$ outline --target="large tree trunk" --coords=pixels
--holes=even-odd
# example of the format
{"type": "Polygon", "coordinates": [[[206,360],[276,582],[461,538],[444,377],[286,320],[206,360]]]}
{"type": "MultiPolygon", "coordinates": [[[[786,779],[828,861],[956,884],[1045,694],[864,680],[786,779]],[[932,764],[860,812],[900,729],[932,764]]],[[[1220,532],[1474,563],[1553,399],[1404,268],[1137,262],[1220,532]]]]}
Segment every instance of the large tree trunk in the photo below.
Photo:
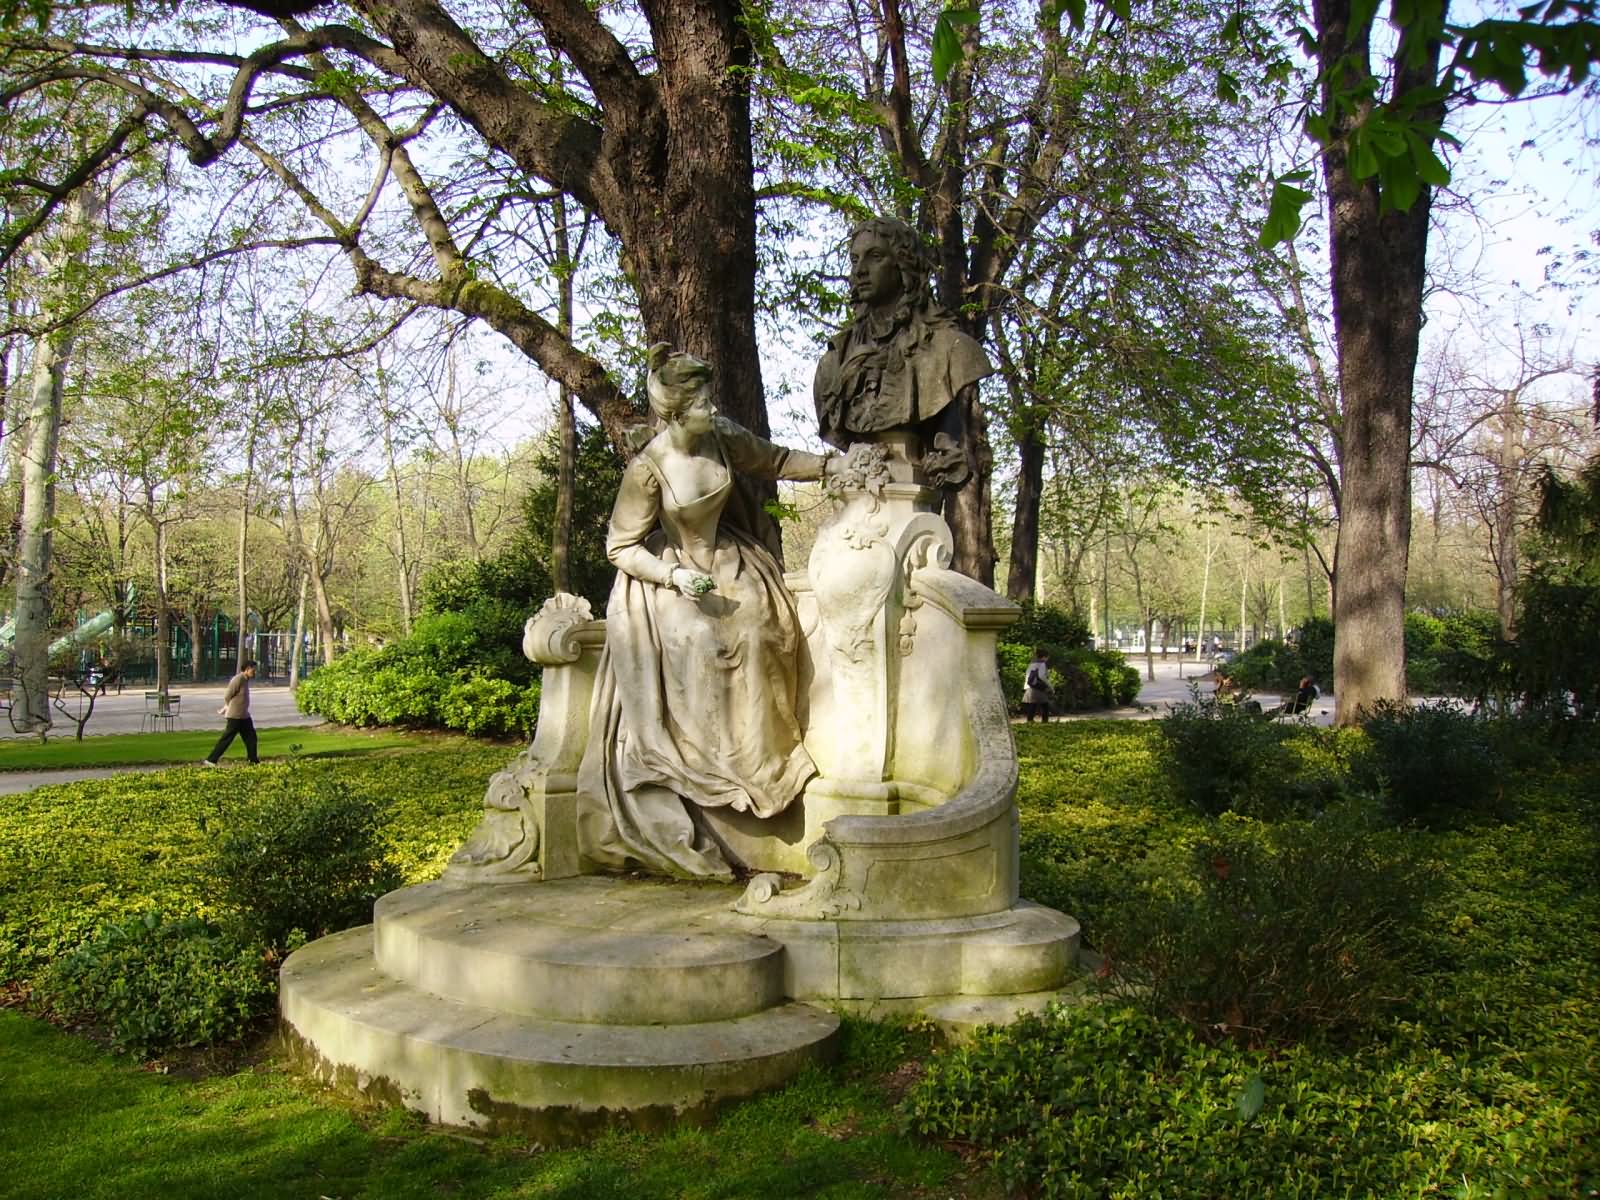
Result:
{"type": "Polygon", "coordinates": [[[632,259],[648,341],[667,341],[714,364],[716,397],[720,411],[764,437],[769,431],[755,332],[756,237],[753,157],[748,82],[752,57],[740,4],[721,0],[650,0],[642,5],[651,24],[660,69],[652,106],[644,108],[619,161],[625,180],[621,233],[632,259]]]}
{"type": "MultiPolygon", "coordinates": [[[[637,289],[647,341],[666,341],[715,365],[714,398],[721,412],[763,436],[769,432],[755,334],[756,225],[750,107],[752,52],[743,6],[735,0],[640,0],[653,42],[653,71],[642,74],[632,55],[591,6],[564,0],[527,0],[524,7],[590,84],[599,118],[595,122],[545,100],[499,70],[436,0],[354,0],[355,5],[394,49],[406,75],[423,86],[531,176],[550,181],[598,215],[623,247],[623,268],[637,289]]],[[[351,253],[360,291],[448,308],[486,320],[586,403],[618,442],[626,425],[638,419],[628,399],[595,359],[580,352],[522,302],[471,276],[430,201],[418,208],[425,215],[442,279],[436,284],[391,273],[359,250],[351,253]]]]}
{"type": "Polygon", "coordinates": [[[974,388],[970,401],[964,405],[966,434],[972,450],[972,474],[964,485],[946,493],[944,516],[952,531],[954,548],[952,568],[987,586],[993,586],[997,557],[994,545],[991,520],[991,485],[993,470],[993,454],[987,434],[987,418],[974,388]]]}
{"type": "MultiPolygon", "coordinates": [[[[1357,179],[1349,161],[1346,139],[1367,113],[1346,110],[1333,125],[1335,136],[1321,156],[1329,197],[1333,308],[1342,413],[1341,510],[1336,555],[1334,686],[1339,724],[1352,724],[1375,703],[1405,698],[1404,605],[1411,514],[1410,453],[1413,383],[1419,343],[1431,190],[1425,184],[1407,212],[1381,206],[1376,178],[1357,179]]],[[[1350,0],[1316,0],[1315,11],[1323,66],[1364,71],[1368,62],[1371,18],[1352,26],[1350,0]]],[[[1394,87],[1401,93],[1429,85],[1437,74],[1438,46],[1425,47],[1413,60],[1404,39],[1393,57],[1401,64],[1394,87]]]]}
{"type": "MultiPolygon", "coordinates": [[[[62,418],[65,373],[71,354],[76,329],[70,325],[45,335],[36,343],[25,427],[27,441],[20,458],[21,498],[19,508],[16,569],[15,649],[19,682],[11,721],[18,729],[46,732],[52,723],[48,701],[50,598],[57,448],[62,418]]],[[[101,195],[80,188],[66,204],[60,237],[49,253],[39,256],[34,265],[41,282],[39,313],[46,316],[68,304],[69,267],[83,252],[83,240],[106,205],[101,195]]]]}
{"type": "Polygon", "coordinates": [[[1354,724],[1363,708],[1405,697],[1404,609],[1411,513],[1409,455],[1412,409],[1411,389],[1418,348],[1428,204],[1421,198],[1409,213],[1378,214],[1375,189],[1352,179],[1343,164],[1334,165],[1329,157],[1327,172],[1333,204],[1334,307],[1343,413],[1342,509],[1336,552],[1338,579],[1335,619],[1334,687],[1340,724],[1354,724]]]}
{"type": "Polygon", "coordinates": [[[25,427],[27,438],[21,461],[22,498],[16,576],[15,646],[18,680],[11,720],[19,730],[44,732],[51,726],[48,692],[51,597],[52,537],[55,507],[55,470],[66,369],[74,336],[69,328],[39,340],[34,353],[30,401],[25,427]]]}

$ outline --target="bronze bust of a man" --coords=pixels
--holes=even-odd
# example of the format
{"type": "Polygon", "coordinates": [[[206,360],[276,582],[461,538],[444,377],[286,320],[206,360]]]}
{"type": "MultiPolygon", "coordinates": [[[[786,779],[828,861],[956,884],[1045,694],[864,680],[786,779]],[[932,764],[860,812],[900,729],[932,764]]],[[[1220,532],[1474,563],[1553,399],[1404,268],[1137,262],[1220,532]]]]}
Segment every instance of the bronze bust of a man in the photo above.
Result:
{"type": "Polygon", "coordinates": [[[921,456],[915,463],[930,486],[944,489],[964,484],[970,472],[962,418],[965,393],[994,371],[977,342],[959,329],[952,314],[935,303],[930,287],[931,258],[915,231],[898,220],[877,217],[856,227],[850,238],[852,318],[830,341],[814,377],[814,396],[822,439],[839,449],[893,430],[917,433],[921,456]]]}

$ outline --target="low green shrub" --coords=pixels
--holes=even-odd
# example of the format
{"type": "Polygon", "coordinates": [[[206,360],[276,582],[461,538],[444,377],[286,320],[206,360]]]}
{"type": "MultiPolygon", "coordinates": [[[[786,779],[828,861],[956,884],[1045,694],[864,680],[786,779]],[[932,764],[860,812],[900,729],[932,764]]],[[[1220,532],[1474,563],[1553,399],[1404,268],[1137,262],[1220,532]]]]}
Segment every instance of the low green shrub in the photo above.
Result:
{"type": "Polygon", "coordinates": [[[1252,1043],[1275,1043],[1354,1030],[1369,1025],[1403,995],[1426,903],[1436,891],[1439,879],[1412,839],[1375,825],[1372,814],[1359,805],[1343,804],[1312,820],[1267,825],[1231,816],[1221,819],[1187,849],[1160,862],[1110,911],[1097,935],[1106,985],[1114,995],[1191,1024],[1202,1037],[1228,1036],[1252,1043]]]}
{"type": "Polygon", "coordinates": [[[374,900],[403,882],[403,874],[390,857],[382,826],[385,805],[377,798],[356,792],[342,780],[291,771],[277,790],[256,795],[228,807],[212,846],[207,873],[211,896],[270,946],[284,946],[297,930],[313,937],[369,922],[374,900]]]}
{"type": "Polygon", "coordinates": [[[500,678],[479,674],[474,674],[454,681],[445,687],[439,699],[437,709],[442,727],[481,737],[528,737],[532,735],[539,711],[540,686],[538,682],[519,684],[500,678]]]}
{"type": "Polygon", "coordinates": [[[90,1022],[106,1031],[115,1050],[147,1058],[164,1051],[240,1039],[274,1009],[276,960],[264,955],[260,945],[242,931],[193,916],[170,918],[152,910],[102,925],[91,938],[53,964],[40,979],[34,998],[64,1019],[90,1022]]]}
{"type": "Polygon", "coordinates": [[[1294,759],[1284,748],[1286,730],[1242,706],[1200,694],[1196,685],[1191,684],[1191,701],[1173,706],[1169,714],[1157,721],[1166,747],[1165,761],[1181,798],[1201,814],[1212,817],[1231,810],[1267,816],[1292,803],[1304,785],[1298,782],[1294,759]]]}
{"type": "Polygon", "coordinates": [[[1298,647],[1272,639],[1264,639],[1251,646],[1228,664],[1225,672],[1238,684],[1246,688],[1290,693],[1297,688],[1300,678],[1308,673],[1301,653],[1298,647]]]}
{"type": "Polygon", "coordinates": [[[1030,601],[1021,604],[1022,614],[1018,621],[1006,631],[1006,641],[1030,647],[1049,646],[1063,651],[1092,648],[1093,639],[1086,620],[1081,614],[1055,605],[1030,601]]]}
{"type": "Polygon", "coordinates": [[[1439,694],[1440,689],[1438,657],[1444,650],[1444,621],[1430,614],[1417,611],[1408,611],[1404,617],[1404,641],[1406,660],[1407,687],[1412,694],[1425,695],[1439,694]]]}
{"type": "Polygon", "coordinates": [[[1025,686],[1026,670],[1032,656],[1033,648],[1022,644],[1002,641],[997,644],[997,664],[1000,675],[1002,692],[1009,710],[1015,712],[1019,708],[1025,686]]]}
{"type": "Polygon", "coordinates": [[[1553,719],[1593,721],[1600,712],[1600,563],[1571,561],[1543,549],[1518,587],[1521,607],[1516,644],[1510,655],[1517,687],[1527,705],[1553,719]]]}
{"type": "Polygon", "coordinates": [[[1447,700],[1424,704],[1384,702],[1363,713],[1362,725],[1368,745],[1368,751],[1353,758],[1352,774],[1356,787],[1380,795],[1389,818],[1396,821],[1434,827],[1467,817],[1501,811],[1505,766],[1490,735],[1488,724],[1447,700]]]}
{"type": "Polygon", "coordinates": [[[1094,651],[1078,651],[1074,661],[1081,662],[1086,675],[1092,673],[1095,687],[1101,704],[1106,707],[1120,707],[1133,703],[1141,688],[1141,678],[1137,669],[1128,665],[1123,654],[1113,648],[1094,651]]]}
{"type": "Polygon", "coordinates": [[[1598,1124],[1583,1100],[1595,1094],[1584,1073],[1543,1048],[1532,1058],[1502,1058],[1480,1047],[1441,1048],[1413,1023],[1397,1026],[1390,1038],[1355,1052],[1312,1045],[1280,1048],[1270,1053],[1200,1040],[1191,1028],[1125,1007],[1061,1010],[982,1031],[970,1042],[933,1058],[901,1103],[902,1118],[918,1133],[973,1148],[994,1162],[1004,1186],[1040,1200],[1211,1200],[1231,1198],[1454,1196],[1472,1200],[1593,1196],[1600,1185],[1600,1164],[1592,1146],[1598,1124]]]}
{"type": "Polygon", "coordinates": [[[1294,643],[1299,650],[1303,669],[1301,673],[1311,675],[1325,686],[1330,688],[1334,677],[1333,664],[1334,627],[1331,620],[1313,617],[1306,620],[1295,632],[1294,643]]]}

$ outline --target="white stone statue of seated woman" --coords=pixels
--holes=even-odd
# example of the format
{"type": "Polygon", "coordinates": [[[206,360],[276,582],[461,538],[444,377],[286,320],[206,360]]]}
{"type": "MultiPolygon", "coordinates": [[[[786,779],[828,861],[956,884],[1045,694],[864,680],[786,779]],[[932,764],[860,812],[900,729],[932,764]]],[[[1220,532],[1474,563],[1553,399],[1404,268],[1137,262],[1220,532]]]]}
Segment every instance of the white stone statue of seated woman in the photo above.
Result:
{"type": "Polygon", "coordinates": [[[650,350],[649,403],[661,429],[628,465],[623,477],[607,535],[607,555],[618,571],[606,612],[607,640],[596,680],[588,743],[578,775],[578,849],[591,868],[639,867],[676,876],[728,878],[736,867],[697,815],[701,807],[724,806],[770,818],[794,802],[815,772],[797,715],[803,635],[779,565],[743,516],[735,473],[766,479],[816,480],[842,461],[776,446],[717,414],[710,398],[711,366],[659,343],[650,350]]]}

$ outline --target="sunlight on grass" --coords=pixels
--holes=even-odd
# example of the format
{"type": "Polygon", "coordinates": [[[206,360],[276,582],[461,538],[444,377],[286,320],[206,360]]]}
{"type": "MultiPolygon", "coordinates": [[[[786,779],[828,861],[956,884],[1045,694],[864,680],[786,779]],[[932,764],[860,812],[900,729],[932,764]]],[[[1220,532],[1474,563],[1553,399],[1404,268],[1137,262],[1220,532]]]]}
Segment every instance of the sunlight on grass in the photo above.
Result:
{"type": "MultiPolygon", "coordinates": [[[[165,733],[116,734],[92,737],[79,741],[69,738],[55,739],[43,745],[31,740],[0,740],[0,771],[47,770],[99,767],[196,763],[210,751],[218,738],[216,729],[165,733]]],[[[292,727],[260,729],[258,752],[262,758],[315,757],[368,754],[384,750],[428,744],[428,737],[394,730],[365,732],[292,727]]],[[[226,757],[243,761],[242,747],[236,740],[226,757]]]]}
{"type": "Polygon", "coordinates": [[[821,1196],[870,1200],[959,1196],[980,1200],[1001,1195],[984,1176],[943,1150],[913,1142],[899,1133],[882,1094],[847,1071],[810,1071],[788,1089],[736,1108],[718,1125],[653,1137],[613,1133],[584,1149],[544,1150],[517,1137],[463,1138],[387,1114],[358,1111],[268,1064],[196,1083],[154,1074],[116,1060],[36,1020],[0,1009],[0,1179],[0,1194],[15,1200],[196,1200],[219,1197],[339,1197],[343,1200],[408,1200],[445,1195],[471,1200],[549,1197],[576,1200],[761,1197],[765,1200],[821,1196]]]}

